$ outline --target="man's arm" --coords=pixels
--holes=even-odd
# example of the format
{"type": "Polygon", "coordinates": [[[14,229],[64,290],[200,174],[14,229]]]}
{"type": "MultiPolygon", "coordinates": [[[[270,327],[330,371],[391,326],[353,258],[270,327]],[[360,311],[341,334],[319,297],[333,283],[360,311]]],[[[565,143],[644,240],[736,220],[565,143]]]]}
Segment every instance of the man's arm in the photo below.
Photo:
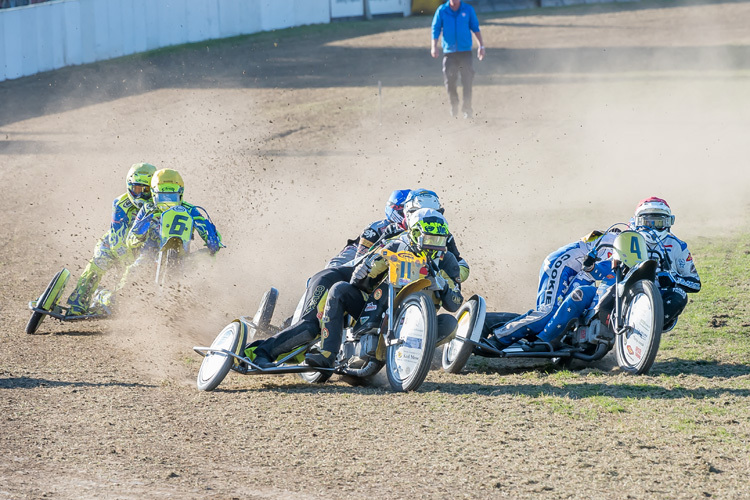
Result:
{"type": "Polygon", "coordinates": [[[479,45],[477,53],[477,56],[480,61],[484,59],[485,53],[485,49],[483,40],[482,35],[480,31],[478,31],[474,33],[479,45]]]}
{"type": "Polygon", "coordinates": [[[433,18],[431,30],[432,34],[431,43],[431,55],[434,59],[438,57],[439,53],[438,43],[442,29],[442,18],[440,15],[440,8],[437,9],[433,18]]]}
{"type": "Polygon", "coordinates": [[[478,60],[483,60],[485,53],[483,38],[479,26],[478,19],[475,12],[472,8],[471,14],[470,25],[470,29],[474,34],[477,39],[479,45],[477,53],[478,60]]]}

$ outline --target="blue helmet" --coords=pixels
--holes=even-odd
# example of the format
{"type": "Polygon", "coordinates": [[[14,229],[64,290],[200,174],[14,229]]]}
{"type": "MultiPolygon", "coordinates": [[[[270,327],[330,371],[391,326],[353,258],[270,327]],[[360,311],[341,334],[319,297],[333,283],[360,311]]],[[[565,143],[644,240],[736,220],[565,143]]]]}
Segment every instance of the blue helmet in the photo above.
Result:
{"type": "Polygon", "coordinates": [[[396,190],[392,192],[388,200],[385,208],[385,212],[387,219],[394,223],[402,223],[404,220],[404,203],[411,190],[407,189],[403,190],[396,190]]]}

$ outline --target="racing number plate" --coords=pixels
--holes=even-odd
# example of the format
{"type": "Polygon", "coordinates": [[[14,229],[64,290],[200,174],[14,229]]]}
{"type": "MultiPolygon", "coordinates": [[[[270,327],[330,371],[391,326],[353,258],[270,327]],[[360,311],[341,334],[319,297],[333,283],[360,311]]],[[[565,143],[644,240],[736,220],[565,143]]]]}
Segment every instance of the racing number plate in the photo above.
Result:
{"type": "Polygon", "coordinates": [[[183,207],[179,206],[171,209],[165,212],[161,215],[161,238],[163,243],[171,238],[176,237],[181,239],[185,245],[190,241],[192,235],[194,220],[183,207]]]}
{"type": "Polygon", "coordinates": [[[419,257],[408,251],[392,252],[388,250],[383,250],[382,256],[388,261],[389,267],[389,279],[392,284],[397,287],[402,287],[425,276],[426,272],[425,265],[426,261],[423,257],[419,257]]]}

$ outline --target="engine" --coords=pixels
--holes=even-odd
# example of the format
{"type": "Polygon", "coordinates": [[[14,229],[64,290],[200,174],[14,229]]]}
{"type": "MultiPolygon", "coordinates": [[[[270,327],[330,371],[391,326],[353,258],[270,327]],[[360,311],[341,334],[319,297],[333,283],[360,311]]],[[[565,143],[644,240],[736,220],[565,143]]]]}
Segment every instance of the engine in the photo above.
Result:
{"type": "Polygon", "coordinates": [[[347,340],[343,345],[343,358],[349,360],[348,367],[356,369],[361,368],[369,361],[375,357],[376,351],[378,345],[379,335],[375,333],[361,335],[358,339],[353,339],[347,338],[347,340]]]}

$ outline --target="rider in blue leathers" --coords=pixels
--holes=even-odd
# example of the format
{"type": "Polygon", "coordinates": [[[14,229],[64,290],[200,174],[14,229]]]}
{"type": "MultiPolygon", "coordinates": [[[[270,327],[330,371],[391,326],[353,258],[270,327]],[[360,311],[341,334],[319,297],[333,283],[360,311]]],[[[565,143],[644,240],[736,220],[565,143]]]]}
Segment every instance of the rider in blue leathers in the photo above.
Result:
{"type": "Polygon", "coordinates": [[[556,341],[566,329],[569,322],[579,316],[591,303],[597,293],[596,281],[613,279],[611,263],[613,234],[594,231],[580,240],[565,246],[547,256],[540,270],[536,308],[493,330],[493,334],[488,341],[495,347],[501,350],[524,338],[536,338],[548,342],[556,341]],[[583,265],[587,257],[598,245],[597,262],[587,266],[583,265]]]}

